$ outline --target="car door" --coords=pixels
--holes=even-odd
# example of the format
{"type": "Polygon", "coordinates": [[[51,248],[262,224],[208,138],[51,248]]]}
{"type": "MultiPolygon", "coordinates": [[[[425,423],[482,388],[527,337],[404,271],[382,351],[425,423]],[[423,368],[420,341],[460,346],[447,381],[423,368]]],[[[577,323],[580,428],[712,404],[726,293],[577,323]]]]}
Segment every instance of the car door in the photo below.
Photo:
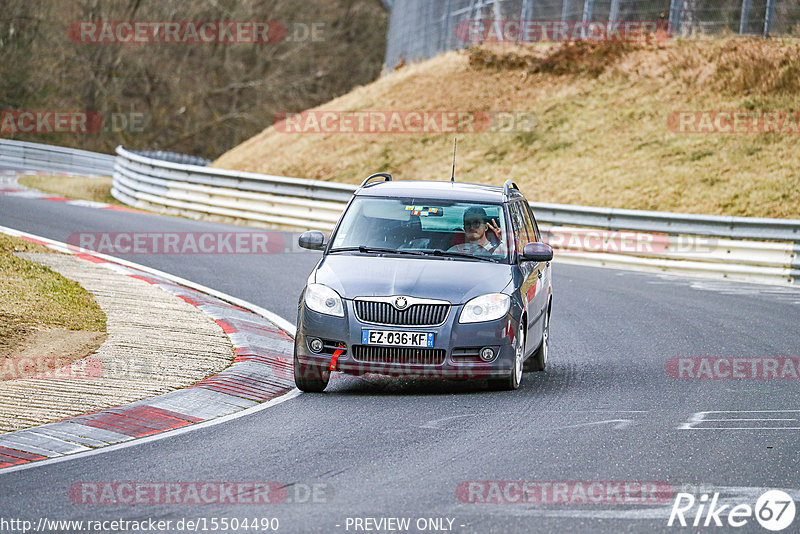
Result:
{"type": "MultiPolygon", "coordinates": [[[[542,272],[542,294],[546,294],[544,305],[546,307],[550,301],[552,280],[551,271],[551,262],[545,262],[542,272]]],[[[528,203],[524,201],[525,212],[529,218],[525,218],[531,222],[536,241],[539,242],[543,242],[539,228],[533,211],[528,203]]]]}
{"type": "MultiPolygon", "coordinates": [[[[533,347],[540,338],[544,328],[544,313],[549,299],[550,283],[550,262],[529,262],[533,264],[531,278],[533,282],[529,296],[529,309],[528,313],[529,325],[528,330],[533,347]]],[[[522,201],[520,206],[524,219],[529,242],[541,242],[541,237],[535,219],[527,202],[522,201]]]]}
{"type": "MultiPolygon", "coordinates": [[[[514,235],[517,252],[517,259],[522,278],[522,283],[520,289],[520,294],[527,312],[527,330],[529,338],[534,334],[535,321],[539,313],[534,303],[538,279],[536,270],[538,263],[522,260],[522,252],[524,245],[530,242],[525,222],[524,207],[520,201],[513,201],[509,207],[512,230],[514,235]]],[[[532,343],[526,343],[527,347],[531,347],[532,343]]]]}

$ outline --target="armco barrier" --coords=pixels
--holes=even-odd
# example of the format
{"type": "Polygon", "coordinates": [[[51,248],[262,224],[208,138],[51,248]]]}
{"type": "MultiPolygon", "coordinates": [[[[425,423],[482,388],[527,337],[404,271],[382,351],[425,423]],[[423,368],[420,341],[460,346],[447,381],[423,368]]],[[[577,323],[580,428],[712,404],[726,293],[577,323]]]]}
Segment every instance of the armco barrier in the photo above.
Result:
{"type": "Polygon", "coordinates": [[[0,166],[4,166],[17,169],[32,170],[61,173],[72,173],[93,176],[109,176],[113,173],[114,159],[112,155],[43,144],[0,139],[0,166]]]}
{"type": "Polygon", "coordinates": [[[216,215],[241,219],[251,222],[273,224],[296,228],[331,230],[356,187],[351,185],[216,169],[203,166],[179,164],[149,158],[118,147],[114,173],[112,195],[120,201],[139,207],[176,212],[186,215],[216,215]]]}
{"type": "Polygon", "coordinates": [[[559,261],[569,263],[588,264],[601,266],[725,278],[762,283],[781,284],[793,284],[800,280],[800,246],[793,242],[736,240],[708,236],[633,230],[615,230],[553,226],[542,224],[540,228],[546,240],[554,246],[559,261]]]}
{"type": "MultiPolygon", "coordinates": [[[[717,216],[592,207],[531,202],[544,235],[556,245],[558,261],[728,278],[777,284],[796,284],[800,278],[800,220],[717,216]],[[616,240],[634,239],[637,235],[658,242],[659,246],[652,250],[631,250],[613,245],[616,240]],[[583,247],[579,238],[576,244],[568,237],[597,230],[596,238],[611,246],[583,247]]],[[[114,166],[112,195],[122,202],[137,207],[192,216],[213,215],[235,218],[251,224],[258,223],[301,229],[331,230],[356,187],[352,185],[217,169],[199,165],[189,165],[156,159],[118,147],[114,166]]],[[[37,146],[47,153],[52,153],[55,147],[28,144],[28,161],[42,160],[34,153],[37,146]]],[[[19,150],[15,141],[10,149],[7,141],[0,140],[0,162],[7,161],[9,150],[19,150]]],[[[82,172],[63,167],[61,172],[82,172]]]]}
{"type": "MultiPolygon", "coordinates": [[[[565,262],[703,275],[770,283],[793,284],[800,276],[800,221],[793,220],[740,217],[728,217],[578,206],[535,202],[531,204],[546,237],[573,235],[580,229],[603,229],[598,238],[607,242],[620,238],[614,231],[625,231],[655,239],[662,245],[651,251],[630,251],[602,245],[597,249],[576,249],[569,239],[557,240],[559,259],[565,262]]],[[[112,194],[121,201],[139,207],[161,210],[170,210],[186,215],[212,214],[303,229],[331,230],[356,186],[183,165],[154,160],[118,147],[112,194]]]]}
{"type": "Polygon", "coordinates": [[[190,155],[166,151],[133,151],[137,154],[146,157],[176,163],[204,166],[209,165],[212,160],[190,155]]]}

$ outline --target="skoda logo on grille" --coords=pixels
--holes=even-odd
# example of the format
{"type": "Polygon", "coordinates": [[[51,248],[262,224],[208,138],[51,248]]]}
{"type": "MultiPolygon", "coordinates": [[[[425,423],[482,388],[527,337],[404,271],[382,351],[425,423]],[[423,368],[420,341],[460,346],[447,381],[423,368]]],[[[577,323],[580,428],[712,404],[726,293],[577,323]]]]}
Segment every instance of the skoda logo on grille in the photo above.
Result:
{"type": "Polygon", "coordinates": [[[408,306],[408,302],[406,298],[404,297],[397,297],[394,302],[394,304],[395,308],[399,310],[403,310],[408,306]]]}

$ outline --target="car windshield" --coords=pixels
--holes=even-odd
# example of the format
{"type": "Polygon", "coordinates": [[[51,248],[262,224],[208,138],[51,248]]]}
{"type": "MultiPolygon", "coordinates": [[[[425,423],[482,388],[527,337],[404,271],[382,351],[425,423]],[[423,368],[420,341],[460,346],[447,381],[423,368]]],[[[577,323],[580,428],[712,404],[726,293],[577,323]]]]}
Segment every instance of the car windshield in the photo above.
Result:
{"type": "Polygon", "coordinates": [[[457,257],[471,257],[496,261],[505,260],[508,256],[506,224],[502,205],[412,198],[378,198],[365,196],[355,198],[344,216],[333,240],[330,251],[354,250],[382,252],[390,251],[457,257]]]}

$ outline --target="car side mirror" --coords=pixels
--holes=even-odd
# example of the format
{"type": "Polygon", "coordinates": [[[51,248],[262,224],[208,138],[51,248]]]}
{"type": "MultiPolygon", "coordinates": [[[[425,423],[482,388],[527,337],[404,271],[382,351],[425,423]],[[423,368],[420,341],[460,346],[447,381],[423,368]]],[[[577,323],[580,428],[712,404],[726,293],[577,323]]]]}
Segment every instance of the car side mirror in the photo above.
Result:
{"type": "Polygon", "coordinates": [[[325,247],[325,235],[319,231],[307,231],[300,235],[298,239],[298,243],[300,247],[311,250],[323,250],[325,247]]]}
{"type": "Polygon", "coordinates": [[[553,251],[552,247],[544,243],[538,242],[527,243],[523,248],[522,259],[524,261],[546,262],[552,260],[553,256],[553,251]]]}

